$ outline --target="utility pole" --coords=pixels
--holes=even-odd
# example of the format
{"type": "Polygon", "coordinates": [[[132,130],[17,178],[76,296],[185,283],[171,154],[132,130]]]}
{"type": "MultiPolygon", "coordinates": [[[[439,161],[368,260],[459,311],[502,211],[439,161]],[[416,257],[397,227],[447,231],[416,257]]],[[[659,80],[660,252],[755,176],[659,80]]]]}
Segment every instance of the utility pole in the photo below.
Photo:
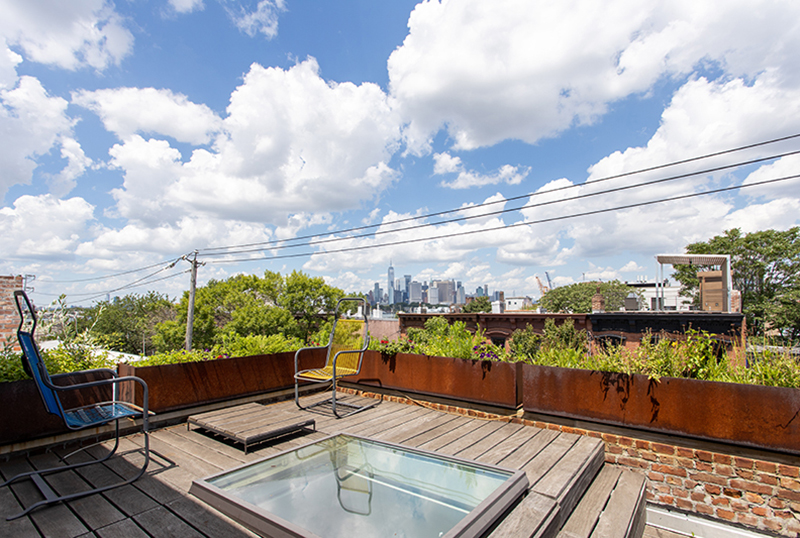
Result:
{"type": "Polygon", "coordinates": [[[187,314],[187,321],[185,345],[185,348],[188,352],[192,350],[193,327],[194,309],[197,274],[197,269],[198,265],[197,258],[198,251],[196,249],[193,253],[193,258],[189,260],[192,265],[189,296],[189,300],[187,314]]]}

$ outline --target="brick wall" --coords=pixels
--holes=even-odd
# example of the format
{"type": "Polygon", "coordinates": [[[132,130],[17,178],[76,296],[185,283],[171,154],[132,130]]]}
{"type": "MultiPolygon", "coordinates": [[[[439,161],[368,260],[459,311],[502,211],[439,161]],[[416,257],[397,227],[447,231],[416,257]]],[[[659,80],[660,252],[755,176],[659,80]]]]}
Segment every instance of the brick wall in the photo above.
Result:
{"type": "Polygon", "coordinates": [[[16,338],[16,331],[19,324],[19,315],[16,309],[13,294],[15,290],[23,289],[23,276],[0,276],[0,346],[4,346],[7,341],[11,342],[15,351],[19,351],[19,347],[16,338]]]}

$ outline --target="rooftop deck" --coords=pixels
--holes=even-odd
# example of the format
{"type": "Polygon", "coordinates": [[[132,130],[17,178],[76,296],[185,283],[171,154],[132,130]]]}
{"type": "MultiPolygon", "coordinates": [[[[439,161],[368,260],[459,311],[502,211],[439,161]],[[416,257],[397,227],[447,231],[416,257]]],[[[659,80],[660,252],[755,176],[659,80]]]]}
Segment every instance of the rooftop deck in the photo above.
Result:
{"type": "MultiPolygon", "coordinates": [[[[41,499],[37,490],[29,481],[0,489],[0,536],[30,537],[47,536],[72,537],[82,536],[115,537],[234,537],[255,535],[187,493],[192,481],[338,432],[351,433],[525,471],[531,484],[528,494],[494,531],[491,536],[640,536],[644,524],[643,477],[605,464],[603,442],[594,438],[525,426],[502,420],[482,420],[399,403],[382,402],[378,407],[337,421],[323,407],[318,411],[299,411],[291,401],[268,405],[252,403],[206,415],[219,421],[242,420],[258,428],[258,418],[270,422],[315,418],[316,432],[283,437],[243,451],[242,447],[200,429],[189,430],[184,423],[151,432],[152,461],[145,476],[133,484],[64,504],[39,509],[24,518],[6,523],[4,518],[41,499]]],[[[124,437],[120,450],[124,456],[113,458],[105,464],[46,477],[53,490],[79,490],[131,475],[142,460],[142,434],[124,437]]],[[[0,462],[0,472],[4,479],[25,471],[59,464],[56,454],[66,454],[68,450],[57,451],[0,462]]],[[[75,458],[100,457],[107,449],[102,444],[75,458]]],[[[307,396],[308,401],[320,396],[307,396]]]]}

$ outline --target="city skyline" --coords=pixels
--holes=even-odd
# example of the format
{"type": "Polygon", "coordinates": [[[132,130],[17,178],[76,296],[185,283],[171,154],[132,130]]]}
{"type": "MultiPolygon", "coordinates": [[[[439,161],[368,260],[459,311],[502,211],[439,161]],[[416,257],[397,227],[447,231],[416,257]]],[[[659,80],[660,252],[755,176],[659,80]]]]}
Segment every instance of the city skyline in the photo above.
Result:
{"type": "Polygon", "coordinates": [[[415,280],[456,279],[468,290],[483,286],[538,298],[538,280],[548,272],[555,286],[586,280],[656,278],[656,254],[673,253],[732,228],[784,230],[800,223],[800,69],[795,51],[800,49],[800,3],[751,0],[734,2],[642,0],[579,1],[561,4],[537,0],[474,0],[316,3],[291,0],[153,0],[146,2],[8,0],[0,8],[0,193],[0,232],[4,238],[0,274],[35,275],[33,298],[43,305],[66,293],[69,303],[86,305],[109,296],[155,290],[176,298],[189,288],[189,270],[196,256],[198,285],[243,273],[304,271],[348,292],[365,293],[388,278],[385,267],[392,260],[415,280]]]}

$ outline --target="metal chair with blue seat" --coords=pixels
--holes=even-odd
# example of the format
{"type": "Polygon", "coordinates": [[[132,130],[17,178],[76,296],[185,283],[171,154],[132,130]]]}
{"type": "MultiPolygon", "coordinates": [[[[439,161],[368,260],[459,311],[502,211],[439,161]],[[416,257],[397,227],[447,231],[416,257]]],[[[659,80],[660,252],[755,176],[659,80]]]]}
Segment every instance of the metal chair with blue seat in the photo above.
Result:
{"type": "Polygon", "coordinates": [[[366,301],[362,298],[342,298],[337,304],[328,345],[302,348],[295,353],[295,403],[301,410],[330,403],[335,418],[342,418],[374,407],[379,401],[365,405],[358,405],[342,401],[337,401],[336,394],[337,381],[344,377],[356,375],[360,373],[364,353],[369,345],[368,321],[366,315],[366,301]],[[299,403],[299,381],[332,384],[332,394],[330,398],[304,407],[299,403]],[[326,364],[321,368],[299,370],[299,358],[302,353],[317,349],[327,349],[326,364]],[[340,319],[343,302],[361,302],[363,319],[340,319]],[[336,405],[351,409],[347,414],[340,414],[336,405]]]}
{"type": "MultiPolygon", "coordinates": [[[[39,507],[72,500],[130,484],[140,478],[145,472],[150,460],[148,393],[147,385],[142,379],[132,376],[118,377],[116,371],[109,369],[97,369],[50,377],[34,338],[34,333],[37,322],[35,312],[27,295],[22,291],[14,291],[16,306],[21,318],[17,335],[23,354],[23,365],[25,370],[34,380],[48,413],[59,416],[69,430],[83,430],[115,422],[115,442],[112,450],[101,459],[28,472],[17,475],[0,485],[2,487],[30,477],[45,499],[30,506],[20,513],[7,517],[8,521],[24,516],[39,507]],[[121,419],[141,419],[141,432],[144,436],[144,464],[132,478],[102,487],[61,495],[56,494],[42,476],[105,462],[114,455],[119,445],[121,419]],[[95,403],[75,408],[64,408],[59,394],[68,391],[77,391],[110,385],[112,390],[112,400],[95,403]],[[141,385],[143,392],[143,407],[117,400],[118,384],[132,381],[141,385]],[[61,381],[72,375],[90,373],[111,376],[105,379],[68,385],[55,384],[54,380],[61,381]]],[[[62,458],[62,462],[75,454],[95,445],[91,445],[79,449],[62,458]]]]}

